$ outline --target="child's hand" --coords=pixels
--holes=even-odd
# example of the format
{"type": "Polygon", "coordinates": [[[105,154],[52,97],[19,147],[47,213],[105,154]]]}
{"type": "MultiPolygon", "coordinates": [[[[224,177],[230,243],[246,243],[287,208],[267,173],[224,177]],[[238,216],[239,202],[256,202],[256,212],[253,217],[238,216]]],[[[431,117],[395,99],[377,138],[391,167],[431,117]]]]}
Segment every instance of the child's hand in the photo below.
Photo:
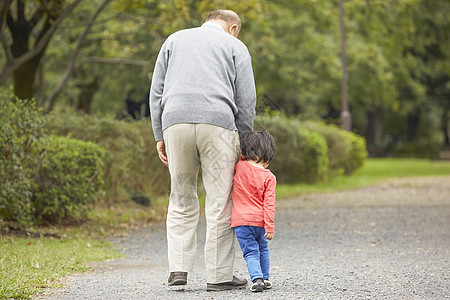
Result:
{"type": "Polygon", "coordinates": [[[264,236],[265,238],[269,240],[273,239],[274,235],[274,233],[272,232],[266,232],[264,236]]]}

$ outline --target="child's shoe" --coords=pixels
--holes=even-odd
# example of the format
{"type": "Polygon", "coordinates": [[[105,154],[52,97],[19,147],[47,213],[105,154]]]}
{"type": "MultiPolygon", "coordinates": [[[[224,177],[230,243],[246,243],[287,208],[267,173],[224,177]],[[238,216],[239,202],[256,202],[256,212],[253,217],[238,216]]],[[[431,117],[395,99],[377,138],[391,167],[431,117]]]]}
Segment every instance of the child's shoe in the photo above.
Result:
{"type": "Polygon", "coordinates": [[[264,288],[264,283],[263,279],[259,278],[254,280],[252,286],[251,284],[250,290],[253,292],[262,292],[264,288]]]}
{"type": "Polygon", "coordinates": [[[264,289],[270,289],[272,288],[272,284],[271,281],[270,281],[267,279],[265,279],[264,282],[264,289]]]}

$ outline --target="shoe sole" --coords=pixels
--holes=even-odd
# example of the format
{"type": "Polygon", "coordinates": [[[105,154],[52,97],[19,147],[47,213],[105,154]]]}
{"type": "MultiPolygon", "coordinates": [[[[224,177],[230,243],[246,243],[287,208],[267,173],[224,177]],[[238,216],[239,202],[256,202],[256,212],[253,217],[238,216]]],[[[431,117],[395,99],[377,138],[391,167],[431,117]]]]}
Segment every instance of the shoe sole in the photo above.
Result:
{"type": "Polygon", "coordinates": [[[168,283],[168,287],[169,286],[186,285],[187,283],[187,279],[183,276],[175,276],[172,280],[172,281],[168,283]]]}
{"type": "Polygon", "coordinates": [[[255,289],[251,289],[250,288],[251,292],[261,292],[265,289],[264,288],[263,286],[259,286],[255,287],[255,289]]]}
{"type": "Polygon", "coordinates": [[[246,287],[247,285],[246,283],[245,285],[235,286],[211,286],[207,285],[207,291],[220,291],[236,289],[241,289],[246,287]]]}

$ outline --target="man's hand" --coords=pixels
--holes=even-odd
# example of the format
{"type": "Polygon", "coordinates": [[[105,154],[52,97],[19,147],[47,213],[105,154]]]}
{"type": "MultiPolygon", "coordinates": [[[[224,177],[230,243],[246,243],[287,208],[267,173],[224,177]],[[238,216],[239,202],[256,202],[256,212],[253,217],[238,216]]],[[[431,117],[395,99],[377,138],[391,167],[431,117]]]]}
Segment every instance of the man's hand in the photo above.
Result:
{"type": "Polygon", "coordinates": [[[273,239],[274,235],[274,232],[266,232],[264,236],[265,238],[269,240],[273,239]]]}
{"type": "Polygon", "coordinates": [[[159,157],[163,164],[165,164],[168,168],[168,162],[167,155],[166,153],[164,140],[159,140],[161,141],[157,141],[156,147],[159,157]]]}

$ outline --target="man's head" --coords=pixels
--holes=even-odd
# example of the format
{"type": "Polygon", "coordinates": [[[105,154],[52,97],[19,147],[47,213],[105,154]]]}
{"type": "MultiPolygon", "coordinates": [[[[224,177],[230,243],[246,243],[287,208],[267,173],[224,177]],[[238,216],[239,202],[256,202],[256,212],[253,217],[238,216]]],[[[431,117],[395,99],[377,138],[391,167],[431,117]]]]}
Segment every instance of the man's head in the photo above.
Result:
{"type": "Polygon", "coordinates": [[[230,10],[213,10],[206,19],[207,22],[211,21],[212,22],[218,23],[225,31],[235,37],[237,37],[241,28],[241,22],[239,16],[234,12],[230,10]]]}

